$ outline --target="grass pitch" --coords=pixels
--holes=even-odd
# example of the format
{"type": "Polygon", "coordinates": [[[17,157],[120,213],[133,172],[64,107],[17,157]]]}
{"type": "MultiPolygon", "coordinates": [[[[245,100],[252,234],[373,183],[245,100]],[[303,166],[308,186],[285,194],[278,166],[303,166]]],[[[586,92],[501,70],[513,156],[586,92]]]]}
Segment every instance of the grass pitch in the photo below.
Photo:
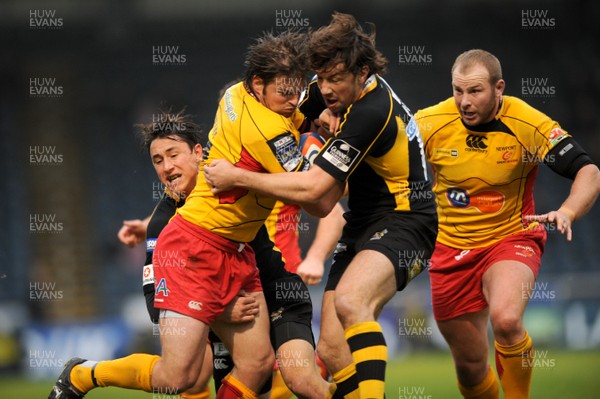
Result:
{"type": "MultiPolygon", "coordinates": [[[[572,352],[552,351],[541,352],[536,361],[536,369],[534,373],[531,394],[531,398],[570,399],[591,399],[600,397],[600,351],[590,351],[572,352]]],[[[387,368],[386,395],[387,399],[435,399],[460,398],[456,384],[452,362],[449,353],[424,353],[420,352],[411,356],[390,361],[387,368]]],[[[0,399],[23,399],[46,398],[53,381],[29,381],[18,377],[0,376],[0,399]]],[[[154,394],[114,388],[105,388],[92,391],[86,398],[93,399],[166,399],[172,396],[154,394]]]]}

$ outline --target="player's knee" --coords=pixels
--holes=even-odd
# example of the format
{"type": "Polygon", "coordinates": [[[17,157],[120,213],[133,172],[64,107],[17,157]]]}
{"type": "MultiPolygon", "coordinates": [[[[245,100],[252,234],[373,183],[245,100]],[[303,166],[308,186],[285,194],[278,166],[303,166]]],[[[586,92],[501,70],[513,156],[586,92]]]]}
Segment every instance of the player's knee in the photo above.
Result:
{"type": "Polygon", "coordinates": [[[256,375],[261,377],[264,377],[265,381],[272,372],[275,361],[275,357],[273,351],[260,351],[263,353],[257,353],[256,355],[246,359],[236,361],[235,366],[240,374],[256,375]]]}
{"type": "Polygon", "coordinates": [[[294,368],[286,367],[280,368],[283,378],[288,388],[295,394],[300,397],[308,397],[310,392],[309,391],[309,386],[308,382],[313,378],[312,372],[308,366],[308,359],[302,359],[307,363],[307,367],[292,367],[294,368]]]}
{"type": "Polygon", "coordinates": [[[521,316],[512,312],[499,310],[491,312],[490,319],[495,336],[497,340],[499,339],[510,342],[517,340],[521,338],[523,327],[521,316]]]}
{"type": "Polygon", "coordinates": [[[179,370],[181,371],[170,376],[169,383],[170,387],[173,391],[176,390],[180,393],[188,390],[192,388],[196,383],[198,376],[190,372],[186,372],[185,370],[179,370]]]}
{"type": "Polygon", "coordinates": [[[461,359],[455,359],[455,364],[457,376],[460,383],[465,386],[473,386],[479,384],[487,374],[487,359],[484,358],[480,359],[475,359],[466,357],[461,359]]]}
{"type": "Polygon", "coordinates": [[[163,357],[160,363],[157,363],[153,370],[152,377],[152,387],[168,389],[169,392],[183,392],[193,387],[196,383],[200,373],[200,369],[196,367],[191,363],[186,363],[180,360],[176,363],[170,362],[163,357]]]}
{"type": "Polygon", "coordinates": [[[320,359],[327,365],[327,363],[331,355],[332,350],[325,337],[321,336],[317,344],[316,349],[320,359]]]}
{"type": "Polygon", "coordinates": [[[347,345],[346,341],[338,342],[327,337],[328,336],[321,335],[317,344],[317,352],[320,359],[328,370],[333,370],[337,371],[339,368],[340,360],[341,358],[340,353],[345,344],[347,345]]]}
{"type": "Polygon", "coordinates": [[[335,309],[338,317],[345,328],[367,318],[368,309],[365,309],[366,305],[359,300],[356,296],[348,292],[336,292],[335,302],[335,309]]]}

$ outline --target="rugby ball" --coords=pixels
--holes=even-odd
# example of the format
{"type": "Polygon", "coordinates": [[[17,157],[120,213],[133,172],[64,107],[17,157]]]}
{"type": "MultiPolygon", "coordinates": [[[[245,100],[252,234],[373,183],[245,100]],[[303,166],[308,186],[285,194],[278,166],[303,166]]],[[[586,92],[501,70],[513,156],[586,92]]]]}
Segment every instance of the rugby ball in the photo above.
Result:
{"type": "Polygon", "coordinates": [[[299,147],[303,155],[310,163],[312,165],[318,153],[325,143],[325,141],[319,134],[312,132],[306,133],[300,135],[299,147]]]}

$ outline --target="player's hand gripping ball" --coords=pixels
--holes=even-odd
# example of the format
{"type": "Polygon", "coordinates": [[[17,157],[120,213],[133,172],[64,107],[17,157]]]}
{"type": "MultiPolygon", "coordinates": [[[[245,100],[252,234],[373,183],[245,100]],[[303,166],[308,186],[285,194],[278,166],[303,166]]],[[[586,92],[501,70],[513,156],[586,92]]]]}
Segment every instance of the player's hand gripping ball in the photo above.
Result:
{"type": "Polygon", "coordinates": [[[319,134],[311,132],[312,133],[304,133],[300,135],[299,147],[301,151],[304,156],[310,163],[312,165],[318,153],[325,143],[325,141],[319,134]]]}

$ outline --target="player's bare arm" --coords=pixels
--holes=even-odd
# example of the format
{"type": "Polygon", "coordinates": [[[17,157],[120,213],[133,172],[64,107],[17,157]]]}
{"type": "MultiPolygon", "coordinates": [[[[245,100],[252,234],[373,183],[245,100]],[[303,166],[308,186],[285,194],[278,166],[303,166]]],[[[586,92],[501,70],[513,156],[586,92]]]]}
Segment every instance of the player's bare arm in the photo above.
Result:
{"type": "Polygon", "coordinates": [[[555,223],[559,232],[566,235],[567,240],[571,242],[572,236],[571,224],[576,220],[584,216],[592,207],[600,193],[600,171],[596,165],[588,164],[581,168],[578,172],[573,182],[569,195],[559,209],[545,214],[528,216],[526,218],[527,220],[536,221],[544,223],[555,223]]]}
{"type": "Polygon", "coordinates": [[[328,215],[320,220],[317,229],[314,239],[303,261],[298,267],[297,273],[307,285],[312,285],[319,284],[323,275],[325,262],[332,253],[341,235],[345,222],[343,216],[344,210],[342,206],[338,203],[328,215]]]}
{"type": "Polygon", "coordinates": [[[343,195],[345,187],[345,183],[338,181],[332,176],[316,165],[306,172],[279,173],[271,174],[252,172],[245,169],[235,167],[229,162],[223,159],[219,159],[204,167],[204,174],[207,181],[211,186],[213,194],[218,194],[237,187],[254,191],[270,196],[288,203],[295,203],[300,205],[309,213],[318,217],[326,217],[335,205],[343,195]]]}

